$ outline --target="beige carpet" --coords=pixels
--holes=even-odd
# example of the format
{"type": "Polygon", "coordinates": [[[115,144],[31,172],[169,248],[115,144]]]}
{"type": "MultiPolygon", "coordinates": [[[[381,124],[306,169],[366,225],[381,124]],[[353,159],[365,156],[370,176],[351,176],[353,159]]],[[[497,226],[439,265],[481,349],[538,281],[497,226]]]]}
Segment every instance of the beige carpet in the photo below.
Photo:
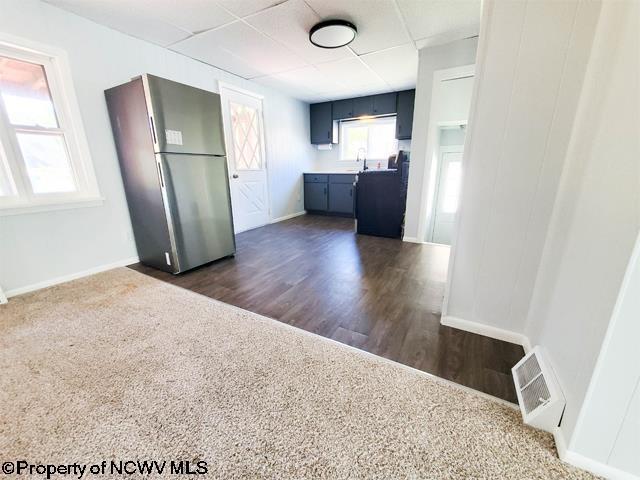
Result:
{"type": "MultiPolygon", "coordinates": [[[[591,478],[558,461],[550,435],[522,426],[518,410],[415,371],[124,269],[115,270],[11,299],[8,305],[0,307],[0,461],[23,459],[33,463],[96,463],[106,460],[205,460],[208,474],[192,478],[354,479],[491,478],[591,478]]],[[[110,478],[86,474],[84,478],[110,478]]]]}

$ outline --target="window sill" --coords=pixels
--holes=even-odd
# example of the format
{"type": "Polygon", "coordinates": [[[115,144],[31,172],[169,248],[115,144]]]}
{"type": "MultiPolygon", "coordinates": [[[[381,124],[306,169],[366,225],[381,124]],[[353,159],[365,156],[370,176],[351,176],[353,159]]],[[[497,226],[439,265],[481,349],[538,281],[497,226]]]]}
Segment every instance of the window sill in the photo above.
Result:
{"type": "Polygon", "coordinates": [[[50,202],[39,204],[18,205],[14,206],[0,207],[0,217],[43,212],[49,211],[73,209],[81,208],[94,207],[103,205],[104,201],[104,197],[89,197],[87,198],[83,198],[64,201],[50,202]]]}
{"type": "MultiPolygon", "coordinates": [[[[339,158],[338,161],[348,163],[357,163],[361,164],[364,162],[353,159],[345,159],[339,158]]],[[[384,159],[368,159],[366,160],[368,164],[380,162],[387,162],[388,158],[384,159]]]]}

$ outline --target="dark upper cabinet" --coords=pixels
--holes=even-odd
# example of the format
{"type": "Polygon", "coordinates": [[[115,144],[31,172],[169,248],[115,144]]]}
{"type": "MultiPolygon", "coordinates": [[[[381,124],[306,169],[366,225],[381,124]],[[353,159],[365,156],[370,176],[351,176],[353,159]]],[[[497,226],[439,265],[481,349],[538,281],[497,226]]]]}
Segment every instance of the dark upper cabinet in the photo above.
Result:
{"type": "Polygon", "coordinates": [[[353,117],[356,117],[373,115],[373,96],[367,96],[363,97],[353,98],[353,117]]]}
{"type": "Polygon", "coordinates": [[[396,113],[396,92],[391,93],[360,97],[349,99],[341,100],[333,102],[333,119],[336,120],[359,117],[359,116],[380,115],[387,115],[396,113]]]}
{"type": "Polygon", "coordinates": [[[412,130],[415,90],[406,90],[398,93],[394,92],[313,104],[310,105],[310,127],[312,144],[338,143],[338,130],[339,120],[348,119],[364,116],[370,116],[397,115],[396,134],[396,139],[410,139],[412,130]]]}
{"type": "Polygon", "coordinates": [[[411,139],[414,110],[415,94],[415,90],[405,90],[397,93],[397,106],[396,129],[396,140],[411,139]]]}
{"type": "Polygon", "coordinates": [[[345,100],[333,101],[333,119],[336,120],[350,118],[354,117],[353,110],[353,99],[343,99],[345,100]]]}
{"type": "Polygon", "coordinates": [[[373,101],[373,106],[372,115],[385,115],[397,113],[396,112],[397,93],[393,92],[392,93],[382,94],[376,95],[372,97],[373,101]]]}
{"type": "Polygon", "coordinates": [[[327,144],[332,143],[333,133],[332,102],[323,102],[325,103],[310,104],[310,135],[312,144],[327,144]]]}

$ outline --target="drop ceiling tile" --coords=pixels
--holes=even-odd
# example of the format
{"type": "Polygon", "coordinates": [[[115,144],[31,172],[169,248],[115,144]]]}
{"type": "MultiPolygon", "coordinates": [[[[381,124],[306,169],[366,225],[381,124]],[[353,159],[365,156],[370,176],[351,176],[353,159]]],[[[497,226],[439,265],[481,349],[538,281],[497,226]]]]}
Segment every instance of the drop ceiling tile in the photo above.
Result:
{"type": "Polygon", "coordinates": [[[411,40],[407,34],[393,0],[306,0],[310,7],[321,16],[323,20],[340,18],[352,22],[358,28],[358,34],[351,46],[356,53],[363,54],[404,44],[411,40]]]}
{"type": "Polygon", "coordinates": [[[346,98],[352,98],[362,96],[371,95],[393,91],[389,87],[378,84],[374,84],[370,85],[362,85],[358,87],[326,91],[318,93],[318,100],[326,101],[333,100],[338,100],[346,98]]]}
{"type": "Polygon", "coordinates": [[[143,7],[147,15],[161,20],[193,33],[196,33],[217,27],[235,21],[235,17],[219,6],[207,0],[138,0],[135,4],[143,7]]]}
{"type": "Polygon", "coordinates": [[[321,75],[323,75],[339,84],[341,88],[345,89],[358,88],[358,87],[376,85],[385,88],[384,82],[369,69],[357,58],[336,61],[315,65],[321,75]]]}
{"type": "Polygon", "coordinates": [[[324,49],[313,45],[308,38],[308,33],[312,26],[322,19],[302,0],[290,0],[288,1],[246,18],[246,21],[269,36],[284,44],[311,64],[320,63],[354,56],[346,47],[336,49],[324,49]]]}
{"type": "Polygon", "coordinates": [[[479,32],[479,25],[473,25],[475,26],[463,27],[458,29],[417,40],[415,41],[417,49],[420,49],[440,45],[452,42],[454,41],[471,37],[477,37],[479,32]]]}
{"type": "Polygon", "coordinates": [[[198,60],[245,78],[250,78],[261,75],[260,71],[254,68],[244,60],[233,55],[229,52],[205,41],[197,35],[170,47],[172,50],[198,60]]]}
{"type": "Polygon", "coordinates": [[[48,3],[124,33],[160,45],[165,46],[189,37],[191,33],[146,13],[148,9],[142,8],[141,4],[137,4],[123,0],[48,0],[48,3]]]}
{"type": "Polygon", "coordinates": [[[417,77],[418,61],[418,52],[412,43],[401,46],[369,54],[360,58],[389,85],[396,89],[400,86],[400,88],[409,88],[406,86],[415,86],[417,77]]]}
{"type": "Polygon", "coordinates": [[[306,87],[301,87],[291,83],[277,76],[265,76],[263,77],[259,77],[252,79],[254,81],[278,91],[286,95],[308,102],[314,101],[318,97],[318,93],[306,87]]]}
{"type": "Polygon", "coordinates": [[[314,93],[341,89],[343,87],[329,77],[320,73],[317,68],[311,66],[261,78],[256,78],[255,80],[269,83],[273,86],[278,85],[286,90],[287,89],[312,92],[314,93]]]}
{"type": "Polygon", "coordinates": [[[235,15],[242,17],[255,13],[287,0],[216,0],[218,4],[219,4],[230,11],[235,15]]]}
{"type": "Polygon", "coordinates": [[[189,55],[212,64],[218,66],[210,61],[209,50],[218,50],[226,52],[243,63],[256,73],[249,75],[230,70],[246,78],[268,75],[301,67],[307,65],[304,60],[276,42],[270,39],[244,23],[239,21],[214,30],[205,32],[173,45],[172,49],[185,53],[189,51],[189,55]]]}
{"type": "Polygon", "coordinates": [[[392,91],[398,91],[414,89],[416,88],[416,80],[408,80],[408,79],[404,81],[394,82],[390,83],[390,87],[394,90],[392,91]]]}
{"type": "MultiPolygon", "coordinates": [[[[441,35],[445,35],[460,31],[467,31],[471,28],[479,29],[481,4],[480,0],[431,0],[427,1],[421,0],[397,0],[399,6],[411,35],[414,40],[441,35]]],[[[452,38],[448,41],[456,40],[458,38],[452,38]]]]}

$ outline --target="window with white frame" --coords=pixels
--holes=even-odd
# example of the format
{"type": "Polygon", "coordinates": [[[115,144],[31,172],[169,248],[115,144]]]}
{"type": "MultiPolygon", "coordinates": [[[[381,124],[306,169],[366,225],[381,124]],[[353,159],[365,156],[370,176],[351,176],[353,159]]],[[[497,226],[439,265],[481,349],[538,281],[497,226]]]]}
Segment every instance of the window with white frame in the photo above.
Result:
{"type": "Polygon", "coordinates": [[[396,119],[394,115],[393,117],[385,117],[344,121],[340,123],[340,160],[353,161],[358,158],[358,153],[363,154],[368,161],[384,161],[384,167],[389,156],[397,152],[398,143],[395,137],[396,125],[396,119]]]}
{"type": "Polygon", "coordinates": [[[0,43],[0,215],[6,212],[13,213],[46,207],[99,199],[99,195],[72,88],[70,74],[60,51],[56,55],[0,43]]]}

